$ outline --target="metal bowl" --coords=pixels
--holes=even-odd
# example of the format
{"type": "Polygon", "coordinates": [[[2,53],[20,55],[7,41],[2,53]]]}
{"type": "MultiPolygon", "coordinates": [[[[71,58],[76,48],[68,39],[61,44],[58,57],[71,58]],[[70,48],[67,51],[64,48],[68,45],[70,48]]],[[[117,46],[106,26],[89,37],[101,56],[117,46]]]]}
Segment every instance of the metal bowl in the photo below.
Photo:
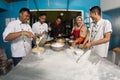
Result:
{"type": "Polygon", "coordinates": [[[51,44],[51,48],[55,51],[60,51],[64,49],[64,45],[66,45],[64,43],[56,42],[55,42],[51,44]]]}
{"type": "Polygon", "coordinates": [[[45,51],[46,50],[42,47],[36,47],[32,49],[32,53],[36,56],[40,58],[43,58],[43,54],[45,51]],[[37,49],[38,48],[40,49],[37,49]]]}
{"type": "Polygon", "coordinates": [[[70,46],[71,46],[74,41],[75,40],[69,40],[68,42],[70,46]]]}
{"type": "Polygon", "coordinates": [[[57,39],[56,42],[64,43],[65,41],[65,39],[57,39]]]}

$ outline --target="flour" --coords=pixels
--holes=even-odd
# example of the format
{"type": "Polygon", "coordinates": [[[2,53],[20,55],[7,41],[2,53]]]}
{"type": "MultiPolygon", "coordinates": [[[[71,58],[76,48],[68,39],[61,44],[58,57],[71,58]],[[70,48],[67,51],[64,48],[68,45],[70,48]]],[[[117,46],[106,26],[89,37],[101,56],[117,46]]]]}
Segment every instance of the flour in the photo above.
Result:
{"type": "MultiPolygon", "coordinates": [[[[67,49],[62,51],[56,52],[48,49],[48,50],[45,51],[42,57],[43,57],[42,61],[41,58],[37,57],[34,55],[33,54],[29,55],[22,60],[18,66],[16,66],[12,72],[11,70],[11,77],[15,79],[10,79],[13,80],[120,80],[120,75],[119,77],[120,72],[120,68],[114,65],[103,58],[102,58],[95,54],[90,51],[92,50],[89,50],[82,55],[79,60],[77,64],[76,62],[77,58],[81,55],[75,54],[76,49],[67,49]],[[21,73],[18,73],[19,72],[21,73]]],[[[9,79],[11,78],[9,77],[8,77],[9,79]]]]}

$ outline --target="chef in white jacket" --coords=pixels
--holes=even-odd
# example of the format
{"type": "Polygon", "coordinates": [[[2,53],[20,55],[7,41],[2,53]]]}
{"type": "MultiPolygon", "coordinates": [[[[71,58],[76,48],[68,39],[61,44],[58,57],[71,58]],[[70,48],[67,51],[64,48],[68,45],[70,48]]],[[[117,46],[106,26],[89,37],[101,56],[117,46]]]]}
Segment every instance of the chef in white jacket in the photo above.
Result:
{"type": "Polygon", "coordinates": [[[89,41],[90,42],[86,43],[85,47],[90,48],[91,48],[92,51],[102,57],[107,57],[108,53],[109,44],[110,38],[112,31],[112,26],[109,20],[103,19],[101,16],[101,9],[99,6],[95,6],[91,8],[90,11],[90,16],[94,22],[92,23],[91,24],[89,31],[90,29],[90,33],[88,34],[89,36],[89,41]]]}
{"type": "Polygon", "coordinates": [[[25,55],[31,52],[31,41],[34,36],[34,35],[30,26],[27,22],[28,21],[30,17],[30,13],[29,9],[25,8],[21,8],[19,12],[19,19],[11,22],[8,24],[3,33],[3,37],[4,41],[9,41],[11,42],[11,46],[12,56],[13,62],[15,66],[21,61],[24,56],[27,56],[25,55]]]}
{"type": "Polygon", "coordinates": [[[35,34],[39,37],[41,36],[43,32],[48,32],[48,26],[46,22],[45,24],[46,18],[46,14],[45,13],[41,13],[39,16],[39,20],[32,25],[32,29],[35,34]]]}

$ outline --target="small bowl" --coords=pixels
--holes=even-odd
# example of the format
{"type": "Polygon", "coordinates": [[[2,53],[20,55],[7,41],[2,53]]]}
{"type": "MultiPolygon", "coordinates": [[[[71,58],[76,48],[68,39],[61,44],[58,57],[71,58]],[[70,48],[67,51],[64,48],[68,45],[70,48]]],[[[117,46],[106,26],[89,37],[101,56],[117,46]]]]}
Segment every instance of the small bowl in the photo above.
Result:
{"type": "Polygon", "coordinates": [[[56,51],[60,51],[64,49],[64,45],[66,45],[64,43],[56,42],[55,42],[51,44],[51,48],[56,51]]]}
{"type": "Polygon", "coordinates": [[[68,41],[69,45],[73,45],[72,44],[74,41],[75,40],[70,40],[68,41]]]}
{"type": "Polygon", "coordinates": [[[56,42],[64,43],[66,41],[63,39],[57,39],[56,42]]]}

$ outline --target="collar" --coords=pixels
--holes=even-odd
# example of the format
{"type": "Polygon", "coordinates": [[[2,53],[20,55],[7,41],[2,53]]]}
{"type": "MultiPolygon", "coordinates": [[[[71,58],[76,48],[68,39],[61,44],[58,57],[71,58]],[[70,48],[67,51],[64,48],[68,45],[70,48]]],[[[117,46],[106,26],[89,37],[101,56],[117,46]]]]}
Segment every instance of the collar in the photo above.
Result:
{"type": "Polygon", "coordinates": [[[19,20],[21,19],[18,19],[18,23],[21,24],[29,24],[26,22],[27,23],[23,23],[19,20]]]}
{"type": "Polygon", "coordinates": [[[104,19],[101,18],[98,22],[94,21],[92,22],[94,26],[95,27],[97,27],[102,23],[100,22],[104,19]]]}
{"type": "Polygon", "coordinates": [[[18,19],[18,23],[21,24],[23,23],[19,20],[21,19],[18,19]]]}
{"type": "Polygon", "coordinates": [[[45,24],[40,22],[40,21],[37,22],[41,25],[42,25],[45,24]]]}
{"type": "Polygon", "coordinates": [[[101,24],[99,23],[101,23],[103,19],[102,18],[97,22],[97,26],[101,24]]]}

